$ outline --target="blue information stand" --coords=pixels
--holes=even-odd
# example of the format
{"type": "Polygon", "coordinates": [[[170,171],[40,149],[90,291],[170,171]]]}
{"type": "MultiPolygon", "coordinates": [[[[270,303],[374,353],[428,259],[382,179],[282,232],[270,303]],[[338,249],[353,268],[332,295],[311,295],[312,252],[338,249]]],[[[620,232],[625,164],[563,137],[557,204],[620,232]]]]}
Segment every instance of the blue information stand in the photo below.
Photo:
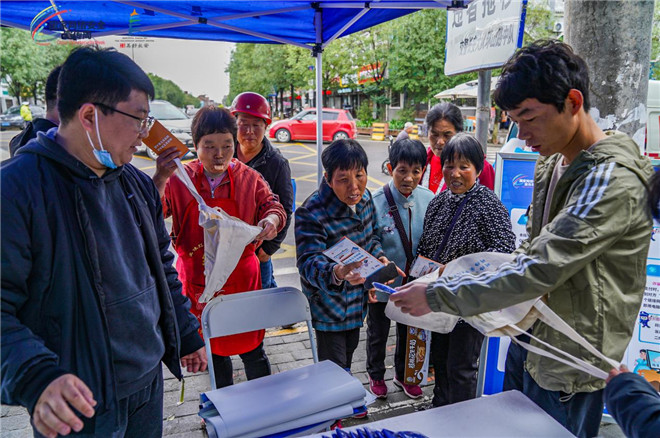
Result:
{"type": "MultiPolygon", "coordinates": [[[[516,248],[526,237],[527,210],[532,201],[534,172],[536,161],[538,157],[538,153],[526,153],[498,153],[495,166],[495,192],[506,207],[512,221],[512,226],[516,239],[516,248]]],[[[509,338],[487,338],[481,353],[478,382],[478,395],[485,394],[494,394],[502,391],[502,387],[504,375],[504,365],[509,343],[509,338]]]]}

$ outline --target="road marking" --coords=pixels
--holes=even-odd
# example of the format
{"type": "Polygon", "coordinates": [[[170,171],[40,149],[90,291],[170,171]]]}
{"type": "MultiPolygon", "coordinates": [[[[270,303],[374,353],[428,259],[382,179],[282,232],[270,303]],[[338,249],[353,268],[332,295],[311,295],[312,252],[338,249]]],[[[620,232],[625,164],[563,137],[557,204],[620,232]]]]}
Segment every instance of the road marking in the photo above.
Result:
{"type": "Polygon", "coordinates": [[[308,330],[306,324],[300,327],[296,327],[289,329],[283,329],[271,331],[270,330],[266,331],[265,336],[266,337],[272,337],[290,334],[300,333],[304,333],[308,332],[308,330]]]}
{"type": "MultiPolygon", "coordinates": [[[[316,153],[305,153],[307,154],[303,155],[293,158],[289,159],[289,162],[297,163],[302,164],[310,164],[308,163],[302,163],[299,161],[297,160],[307,159],[305,158],[315,157],[317,156],[316,153]]],[[[316,163],[311,163],[314,165],[316,165],[316,163]]]]}
{"type": "MultiPolygon", "coordinates": [[[[282,250],[281,252],[279,251],[272,255],[272,259],[276,259],[295,258],[295,247],[296,246],[282,243],[280,247],[282,250]]],[[[280,274],[283,275],[289,274],[292,272],[288,272],[280,274]]],[[[298,272],[297,269],[294,269],[295,272],[298,272]]]]}
{"type": "Polygon", "coordinates": [[[385,185],[385,182],[383,182],[371,176],[368,176],[368,180],[373,183],[377,185],[378,188],[383,187],[381,186],[385,185]]]}
{"type": "Polygon", "coordinates": [[[300,273],[296,267],[284,267],[286,268],[282,268],[274,269],[273,275],[275,276],[279,276],[296,274],[300,273]]]}

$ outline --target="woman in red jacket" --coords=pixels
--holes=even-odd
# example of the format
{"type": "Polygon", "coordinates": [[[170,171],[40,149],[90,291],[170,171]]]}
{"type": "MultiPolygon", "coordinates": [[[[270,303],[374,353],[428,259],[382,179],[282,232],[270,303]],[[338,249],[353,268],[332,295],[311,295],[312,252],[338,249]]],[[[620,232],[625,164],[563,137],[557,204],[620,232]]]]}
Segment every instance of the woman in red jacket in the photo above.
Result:
{"type": "MultiPolygon", "coordinates": [[[[427,114],[426,119],[426,124],[428,128],[428,135],[430,146],[427,152],[427,165],[420,184],[436,194],[447,188],[444,182],[440,157],[442,150],[447,142],[457,133],[463,131],[463,118],[460,110],[456,105],[449,103],[440,103],[431,108],[427,114]]],[[[484,156],[484,167],[479,179],[480,184],[494,191],[494,169],[484,156]]]]}
{"type": "MultiPolygon", "coordinates": [[[[266,182],[259,173],[233,158],[237,132],[236,120],[227,109],[207,106],[197,112],[192,122],[192,136],[198,158],[185,165],[186,170],[198,192],[209,206],[222,208],[227,214],[264,229],[254,241],[273,239],[286,223],[286,213],[266,182]]],[[[179,154],[173,149],[163,153],[157,160],[157,171],[153,178],[162,198],[164,217],[172,217],[172,239],[178,255],[177,268],[183,287],[183,292],[192,302],[191,311],[199,320],[204,305],[198,301],[205,287],[203,230],[198,223],[198,205],[186,187],[178,178],[170,178],[176,166],[173,161],[179,154]]],[[[233,384],[231,355],[239,354],[244,363],[246,375],[249,380],[270,374],[270,364],[263,348],[264,330],[211,339],[212,357],[217,388],[233,384]]],[[[229,294],[261,289],[260,267],[253,242],[244,248],[238,264],[219,293],[229,294]]]]}

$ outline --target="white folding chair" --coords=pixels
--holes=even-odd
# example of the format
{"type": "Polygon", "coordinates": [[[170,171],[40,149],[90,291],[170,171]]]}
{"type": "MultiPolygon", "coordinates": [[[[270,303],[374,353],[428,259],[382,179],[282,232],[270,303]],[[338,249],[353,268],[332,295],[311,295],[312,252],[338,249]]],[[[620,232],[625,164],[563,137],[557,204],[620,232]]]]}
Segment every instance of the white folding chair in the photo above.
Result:
{"type": "Polygon", "coordinates": [[[307,323],[308,332],[314,363],[318,362],[317,348],[313,332],[309,302],[301,291],[292,287],[279,287],[227,295],[220,295],[211,300],[204,308],[201,317],[203,333],[208,360],[208,367],[212,390],[216,387],[210,342],[212,338],[297,323],[303,321],[307,323]]]}

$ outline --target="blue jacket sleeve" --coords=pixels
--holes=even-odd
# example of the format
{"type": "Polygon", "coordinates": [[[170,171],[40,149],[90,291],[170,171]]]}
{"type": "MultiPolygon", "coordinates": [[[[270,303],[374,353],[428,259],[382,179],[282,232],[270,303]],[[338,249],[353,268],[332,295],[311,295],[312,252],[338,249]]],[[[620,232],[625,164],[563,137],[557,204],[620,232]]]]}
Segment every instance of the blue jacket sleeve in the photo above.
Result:
{"type": "Polygon", "coordinates": [[[32,259],[32,234],[31,230],[34,226],[29,213],[30,199],[11,188],[11,181],[3,180],[1,227],[2,231],[1,254],[2,275],[1,280],[1,322],[0,326],[1,338],[1,397],[2,403],[14,405],[18,404],[27,407],[30,414],[44,389],[54,380],[67,372],[58,366],[59,361],[57,355],[46,347],[43,340],[32,332],[19,318],[19,314],[29,299],[37,299],[29,296],[28,285],[33,264],[32,259]]]}
{"type": "Polygon", "coordinates": [[[627,437],[632,438],[654,438],[660,436],[660,395],[643,377],[633,373],[622,373],[612,379],[608,384],[604,392],[605,403],[608,411],[615,419],[627,437]]]}

